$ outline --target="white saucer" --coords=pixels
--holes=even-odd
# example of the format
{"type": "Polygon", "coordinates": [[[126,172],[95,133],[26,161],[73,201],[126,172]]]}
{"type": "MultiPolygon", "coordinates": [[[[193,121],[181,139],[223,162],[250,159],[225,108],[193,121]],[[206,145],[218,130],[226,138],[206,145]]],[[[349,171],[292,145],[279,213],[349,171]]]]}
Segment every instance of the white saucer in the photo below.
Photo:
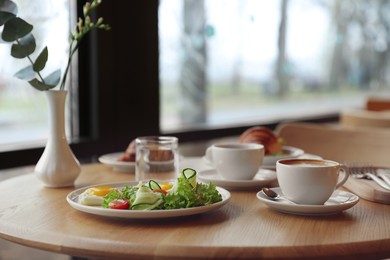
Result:
{"type": "Polygon", "coordinates": [[[224,179],[219,175],[215,169],[209,169],[207,170],[199,171],[197,177],[198,180],[206,183],[211,182],[218,186],[226,188],[235,189],[245,189],[256,188],[258,189],[262,187],[270,184],[271,182],[276,180],[276,172],[272,170],[264,169],[260,169],[256,176],[251,180],[230,180],[224,179]]]}
{"type": "Polygon", "coordinates": [[[279,187],[271,189],[282,196],[280,200],[273,200],[269,198],[260,190],[256,195],[257,198],[271,208],[277,211],[290,214],[299,215],[315,216],[336,214],[341,212],[352,207],[359,201],[359,197],[354,194],[348,192],[337,190],[333,193],[330,199],[323,205],[306,205],[294,204],[284,199],[280,188],[279,187]]]}
{"type": "Polygon", "coordinates": [[[131,162],[119,161],[118,160],[123,153],[124,152],[118,152],[116,153],[112,153],[100,156],[98,159],[99,161],[100,162],[109,166],[113,167],[113,170],[118,172],[135,173],[135,162],[131,162]]]}

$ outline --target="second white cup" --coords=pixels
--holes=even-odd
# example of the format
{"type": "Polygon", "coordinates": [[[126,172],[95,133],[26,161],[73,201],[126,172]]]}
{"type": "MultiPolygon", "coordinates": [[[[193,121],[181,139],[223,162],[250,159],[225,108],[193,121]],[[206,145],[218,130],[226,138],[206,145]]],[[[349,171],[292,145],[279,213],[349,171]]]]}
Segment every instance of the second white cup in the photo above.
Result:
{"type": "Polygon", "coordinates": [[[209,147],[206,151],[206,158],[215,168],[221,177],[225,179],[232,180],[248,180],[253,179],[262,164],[264,156],[264,146],[261,144],[254,144],[250,143],[244,144],[235,144],[216,144],[209,147]]]}

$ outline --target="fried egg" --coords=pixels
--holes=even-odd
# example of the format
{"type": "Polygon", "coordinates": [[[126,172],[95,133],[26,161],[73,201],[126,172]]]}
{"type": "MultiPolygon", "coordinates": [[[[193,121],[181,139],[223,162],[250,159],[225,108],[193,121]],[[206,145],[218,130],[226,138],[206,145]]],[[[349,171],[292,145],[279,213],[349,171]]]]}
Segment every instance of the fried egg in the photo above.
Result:
{"type": "Polygon", "coordinates": [[[79,203],[84,205],[91,206],[101,206],[104,199],[104,196],[110,192],[113,188],[114,187],[108,186],[95,186],[97,187],[92,187],[85,190],[84,192],[79,195],[78,200],[79,203]]]}

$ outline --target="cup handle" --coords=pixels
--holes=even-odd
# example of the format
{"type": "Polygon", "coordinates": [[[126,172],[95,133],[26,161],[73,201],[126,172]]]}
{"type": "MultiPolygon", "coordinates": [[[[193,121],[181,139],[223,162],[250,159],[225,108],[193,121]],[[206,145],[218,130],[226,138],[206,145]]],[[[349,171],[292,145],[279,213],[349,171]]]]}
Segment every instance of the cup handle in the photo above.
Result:
{"type": "Polygon", "coordinates": [[[340,165],[339,172],[342,171],[344,172],[344,175],[342,180],[338,182],[335,188],[336,189],[340,187],[348,180],[349,176],[349,169],[348,167],[344,165],[340,165]]]}
{"type": "Polygon", "coordinates": [[[213,164],[212,151],[212,147],[208,147],[206,150],[205,157],[207,161],[211,164],[213,164]]]}

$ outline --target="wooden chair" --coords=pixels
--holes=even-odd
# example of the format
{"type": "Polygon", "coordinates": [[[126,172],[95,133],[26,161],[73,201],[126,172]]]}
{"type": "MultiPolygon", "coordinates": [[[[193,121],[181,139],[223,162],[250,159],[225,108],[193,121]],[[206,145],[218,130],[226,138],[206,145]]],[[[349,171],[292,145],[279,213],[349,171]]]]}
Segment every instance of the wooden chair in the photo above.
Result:
{"type": "Polygon", "coordinates": [[[352,129],[318,124],[296,123],[286,123],[278,126],[275,132],[285,141],[286,145],[297,147],[302,149],[307,153],[315,154],[327,159],[329,159],[344,163],[365,163],[377,166],[390,167],[390,131],[378,128],[364,129],[352,129]]]}
{"type": "Polygon", "coordinates": [[[340,114],[340,126],[347,128],[385,128],[390,129],[390,110],[382,111],[372,111],[360,109],[345,109],[340,114]]]}

